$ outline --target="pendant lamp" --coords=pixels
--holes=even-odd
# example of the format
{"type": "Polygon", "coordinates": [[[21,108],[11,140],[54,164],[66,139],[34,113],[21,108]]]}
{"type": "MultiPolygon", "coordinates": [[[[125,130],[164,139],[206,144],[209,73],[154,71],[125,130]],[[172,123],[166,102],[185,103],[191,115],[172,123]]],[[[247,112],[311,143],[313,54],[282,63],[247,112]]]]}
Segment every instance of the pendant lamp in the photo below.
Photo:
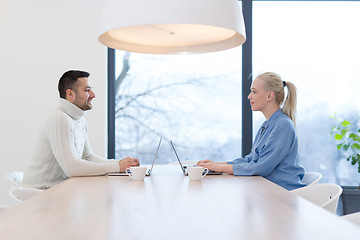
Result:
{"type": "Polygon", "coordinates": [[[158,54],[180,54],[213,52],[232,48],[240,45],[244,43],[246,38],[243,16],[239,4],[237,0],[106,0],[104,8],[99,41],[106,46],[112,48],[126,51],[143,53],[158,54]]]}

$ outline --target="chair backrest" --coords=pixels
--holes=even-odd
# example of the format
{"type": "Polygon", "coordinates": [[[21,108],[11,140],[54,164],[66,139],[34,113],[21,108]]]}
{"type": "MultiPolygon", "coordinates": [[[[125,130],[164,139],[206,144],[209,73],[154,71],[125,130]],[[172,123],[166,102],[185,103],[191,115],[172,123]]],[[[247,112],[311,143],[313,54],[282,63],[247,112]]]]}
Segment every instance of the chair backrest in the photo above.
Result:
{"type": "Polygon", "coordinates": [[[359,226],[360,226],[360,212],[357,212],[353,213],[342,216],[342,218],[355,224],[359,226]]]}
{"type": "Polygon", "coordinates": [[[10,182],[11,187],[21,187],[21,185],[20,184],[23,179],[24,172],[16,171],[12,172],[11,172],[7,174],[7,178],[10,182]]]}
{"type": "Polygon", "coordinates": [[[317,172],[305,172],[304,176],[302,180],[302,182],[308,186],[315,184],[318,184],[322,177],[322,174],[317,172]]]}
{"type": "Polygon", "coordinates": [[[291,192],[298,195],[303,198],[317,205],[334,213],[336,213],[336,211],[340,195],[342,194],[343,189],[339,186],[335,184],[331,184],[327,183],[328,184],[315,184],[301,188],[293,190],[291,192]]]}
{"type": "Polygon", "coordinates": [[[16,202],[14,203],[21,203],[26,200],[34,196],[35,195],[40,193],[44,191],[43,190],[32,188],[15,187],[15,188],[10,189],[9,193],[11,198],[16,202]]]}

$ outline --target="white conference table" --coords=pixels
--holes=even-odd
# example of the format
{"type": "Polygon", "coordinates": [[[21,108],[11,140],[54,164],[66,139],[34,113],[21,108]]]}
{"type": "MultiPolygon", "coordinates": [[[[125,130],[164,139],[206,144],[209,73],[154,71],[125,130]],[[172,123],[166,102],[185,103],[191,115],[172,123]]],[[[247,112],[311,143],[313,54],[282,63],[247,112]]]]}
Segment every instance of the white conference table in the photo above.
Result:
{"type": "Polygon", "coordinates": [[[151,177],[146,177],[144,181],[133,181],[129,177],[119,176],[77,177],[71,178],[20,204],[0,213],[0,239],[52,239],[92,239],[96,240],[109,239],[254,239],[288,240],[331,239],[360,239],[360,228],[321,208],[297,196],[261,177],[236,177],[228,175],[216,176],[207,176],[200,181],[191,181],[181,173],[179,166],[155,165],[151,177]]]}

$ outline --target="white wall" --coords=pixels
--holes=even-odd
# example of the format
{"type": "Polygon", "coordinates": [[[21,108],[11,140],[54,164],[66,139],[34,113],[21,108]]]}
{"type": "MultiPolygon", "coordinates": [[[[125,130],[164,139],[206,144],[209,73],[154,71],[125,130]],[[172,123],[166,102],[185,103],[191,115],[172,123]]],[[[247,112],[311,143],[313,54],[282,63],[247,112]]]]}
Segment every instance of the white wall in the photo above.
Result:
{"type": "Polygon", "coordinates": [[[0,120],[0,203],[11,203],[8,194],[9,185],[5,177],[6,173],[13,171],[24,171],[28,163],[33,150],[38,133],[46,116],[53,108],[57,107],[59,99],[57,89],[58,80],[63,73],[70,69],[76,69],[85,70],[91,73],[90,79],[95,91],[96,97],[93,102],[94,108],[86,114],[89,130],[90,141],[96,154],[106,157],[106,111],[106,47],[100,44],[97,39],[101,14],[104,0],[64,0],[60,1],[38,0],[0,0],[0,107],[1,111],[0,120]]]}

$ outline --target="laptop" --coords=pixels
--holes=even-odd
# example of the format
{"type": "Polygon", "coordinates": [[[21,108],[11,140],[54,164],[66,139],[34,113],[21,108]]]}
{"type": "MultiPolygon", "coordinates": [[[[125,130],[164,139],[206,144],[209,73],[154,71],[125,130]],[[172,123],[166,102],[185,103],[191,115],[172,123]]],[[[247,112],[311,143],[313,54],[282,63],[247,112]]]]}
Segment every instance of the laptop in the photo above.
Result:
{"type": "MultiPolygon", "coordinates": [[[[183,166],[183,165],[180,160],[174,146],[172,141],[170,139],[170,143],[175,154],[180,166],[182,170],[184,175],[187,176],[188,176],[187,167],[191,167],[189,166],[183,166]]],[[[208,171],[207,175],[221,175],[224,173],[220,172],[217,172],[209,170],[208,171]]],[[[206,172],[206,171],[207,170],[203,171],[206,172]]],[[[194,166],[196,165],[191,165],[194,166]]]]}
{"type": "MultiPolygon", "coordinates": [[[[161,136],[157,147],[157,148],[154,159],[152,163],[151,168],[148,169],[146,173],[146,176],[150,176],[156,159],[157,159],[157,156],[159,149],[160,146],[162,141],[162,137],[161,136]]],[[[129,175],[125,172],[111,172],[113,173],[109,173],[106,175],[111,176],[127,176],[129,175]]]]}

